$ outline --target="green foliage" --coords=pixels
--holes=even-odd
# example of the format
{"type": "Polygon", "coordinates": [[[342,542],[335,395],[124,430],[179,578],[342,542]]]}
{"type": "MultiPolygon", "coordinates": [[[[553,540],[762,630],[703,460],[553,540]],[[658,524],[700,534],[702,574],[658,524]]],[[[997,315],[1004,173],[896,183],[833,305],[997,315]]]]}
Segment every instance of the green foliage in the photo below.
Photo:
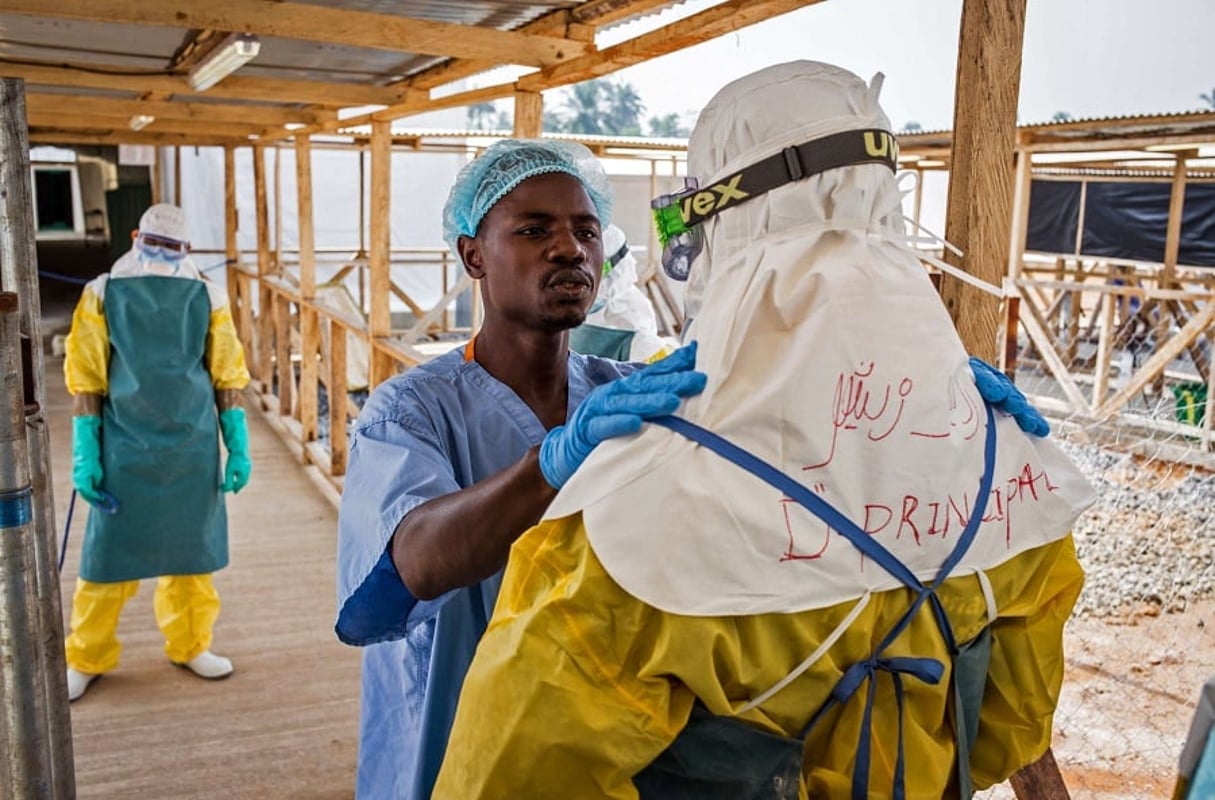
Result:
{"type": "Polygon", "coordinates": [[[549,131],[593,135],[637,136],[641,134],[641,119],[645,106],[635,87],[630,83],[605,79],[597,79],[576,84],[564,90],[560,105],[552,112],[545,112],[543,120],[544,129],[549,131]]]}
{"type": "Polygon", "coordinates": [[[673,112],[662,116],[654,116],[649,118],[649,136],[675,138],[686,137],[690,134],[690,130],[683,126],[679,115],[673,112]]]}
{"type": "Polygon", "coordinates": [[[495,103],[491,102],[473,104],[467,108],[467,121],[469,130],[492,130],[496,128],[499,113],[495,103]]]}
{"type": "Polygon", "coordinates": [[[1204,102],[1211,106],[1212,109],[1215,109],[1215,88],[1212,88],[1211,93],[1200,93],[1199,98],[1204,102]]]}

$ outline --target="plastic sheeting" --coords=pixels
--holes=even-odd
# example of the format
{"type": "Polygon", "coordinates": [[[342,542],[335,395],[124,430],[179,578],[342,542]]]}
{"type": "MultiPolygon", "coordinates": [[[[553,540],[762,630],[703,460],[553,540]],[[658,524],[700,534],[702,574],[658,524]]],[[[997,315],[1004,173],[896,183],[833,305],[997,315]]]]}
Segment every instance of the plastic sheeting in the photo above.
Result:
{"type": "MultiPolygon", "coordinates": [[[[1098,181],[1079,182],[1034,180],[1032,184],[1026,247],[1030,250],[1069,254],[1075,254],[1082,193],[1084,213],[1079,254],[1156,262],[1163,262],[1171,187],[1169,183],[1098,181]]],[[[1193,184],[1186,187],[1178,262],[1185,265],[1215,267],[1215,184],[1193,184]]]]}

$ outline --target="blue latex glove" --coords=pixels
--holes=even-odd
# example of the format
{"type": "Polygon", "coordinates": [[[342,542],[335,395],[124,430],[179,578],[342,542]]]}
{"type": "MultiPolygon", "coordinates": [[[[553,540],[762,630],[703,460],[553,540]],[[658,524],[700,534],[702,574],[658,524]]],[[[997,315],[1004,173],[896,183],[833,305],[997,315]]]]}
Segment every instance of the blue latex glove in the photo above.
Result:
{"type": "Polygon", "coordinates": [[[237,407],[224,410],[219,415],[219,422],[224,443],[228,451],[228,455],[225,467],[222,491],[237,493],[247,485],[251,473],[252,465],[249,453],[248,434],[245,409],[237,407]]]}
{"type": "Polygon", "coordinates": [[[1004,373],[980,359],[972,356],[969,361],[980,395],[995,408],[1014,417],[1021,430],[1034,436],[1043,437],[1048,436],[1050,429],[1049,424],[1036,408],[1029,404],[1025,396],[1009,379],[1004,373]]]}
{"type": "Polygon", "coordinates": [[[91,505],[109,512],[114,500],[101,488],[104,475],[101,456],[101,416],[73,416],[73,465],[72,476],[73,486],[83,499],[91,505]]]}
{"type": "Polygon", "coordinates": [[[623,378],[595,388],[575,410],[565,425],[554,428],[547,433],[541,445],[539,457],[541,471],[548,483],[559,490],[597,445],[607,439],[631,434],[640,430],[643,420],[674,413],[682,399],[703,392],[707,379],[706,374],[694,371],[696,346],[694,342],[677,350],[669,356],[623,378]]]}

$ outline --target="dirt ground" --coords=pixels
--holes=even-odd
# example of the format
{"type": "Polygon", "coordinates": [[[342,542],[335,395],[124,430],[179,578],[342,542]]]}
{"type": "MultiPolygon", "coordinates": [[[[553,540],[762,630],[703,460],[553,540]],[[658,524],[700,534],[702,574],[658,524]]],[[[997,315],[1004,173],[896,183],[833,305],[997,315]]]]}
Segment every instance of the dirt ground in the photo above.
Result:
{"type": "MultiPolygon", "coordinates": [[[[1215,602],[1202,601],[1179,613],[1163,613],[1148,605],[1115,619],[1075,619],[1068,625],[1065,682],[1055,724],[1053,750],[1074,800],[1167,800],[1171,797],[1180,751],[1187,734],[1202,683],[1215,674],[1215,602]]],[[[1015,796],[1006,785],[978,795],[986,800],[1002,800],[1015,796]]]]}

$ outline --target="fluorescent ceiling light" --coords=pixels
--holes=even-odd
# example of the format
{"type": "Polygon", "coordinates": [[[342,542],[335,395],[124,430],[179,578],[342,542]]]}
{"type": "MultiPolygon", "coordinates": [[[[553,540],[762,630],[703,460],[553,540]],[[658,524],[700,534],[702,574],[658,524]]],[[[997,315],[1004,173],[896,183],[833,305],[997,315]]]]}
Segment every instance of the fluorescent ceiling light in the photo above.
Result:
{"type": "Polygon", "coordinates": [[[139,131],[154,121],[156,117],[149,115],[135,115],[130,118],[129,122],[129,126],[132,131],[139,131]]]}
{"type": "Polygon", "coordinates": [[[920,168],[934,168],[946,166],[946,162],[942,160],[932,159],[922,159],[915,165],[920,168]]]}
{"type": "Polygon", "coordinates": [[[231,34],[201,62],[190,71],[189,84],[193,91],[202,92],[212,87],[258,55],[260,48],[260,41],[256,35],[248,34],[231,34]]]}
{"type": "Polygon", "coordinates": [[[293,123],[286,123],[284,126],[285,129],[290,131],[297,130],[307,127],[306,123],[291,122],[293,123]]]}

